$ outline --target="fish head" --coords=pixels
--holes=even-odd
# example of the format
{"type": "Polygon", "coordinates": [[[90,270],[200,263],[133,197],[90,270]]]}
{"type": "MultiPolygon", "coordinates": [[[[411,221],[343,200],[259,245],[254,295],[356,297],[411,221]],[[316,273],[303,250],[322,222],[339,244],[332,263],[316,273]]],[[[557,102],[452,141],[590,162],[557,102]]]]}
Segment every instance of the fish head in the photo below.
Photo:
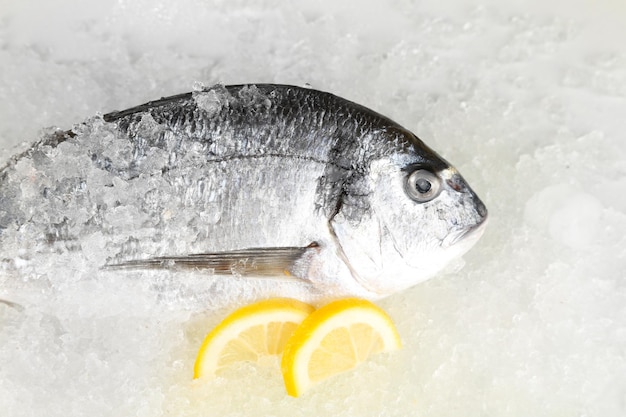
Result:
{"type": "Polygon", "coordinates": [[[383,297],[410,287],[433,276],[454,259],[466,253],[478,240],[483,233],[487,222],[487,208],[456,169],[414,137],[414,146],[407,152],[400,152],[374,160],[370,164],[361,205],[368,208],[356,217],[352,211],[344,213],[340,210],[330,223],[340,251],[354,279],[374,298],[383,297]]]}

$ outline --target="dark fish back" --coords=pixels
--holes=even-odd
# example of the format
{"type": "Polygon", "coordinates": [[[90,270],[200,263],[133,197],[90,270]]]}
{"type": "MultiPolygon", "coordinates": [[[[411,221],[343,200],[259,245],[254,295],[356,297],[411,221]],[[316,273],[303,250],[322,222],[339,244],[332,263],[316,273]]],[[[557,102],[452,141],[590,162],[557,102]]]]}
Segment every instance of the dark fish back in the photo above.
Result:
{"type": "MultiPolygon", "coordinates": [[[[369,134],[401,128],[391,120],[364,107],[328,93],[298,87],[267,84],[253,85],[216,86],[203,91],[178,95],[154,101],[126,110],[104,115],[104,121],[117,123],[121,130],[129,133],[131,138],[137,135],[137,126],[148,113],[156,123],[166,128],[159,136],[166,134],[168,129],[174,134],[186,136],[190,140],[205,145],[209,160],[223,158],[259,156],[270,154],[317,159],[332,163],[336,162],[346,167],[360,165],[352,158],[361,156],[366,157],[366,153],[352,152],[363,145],[362,141],[369,134]],[[208,110],[202,106],[203,96],[212,101],[213,108],[208,110]],[[347,163],[342,156],[352,161],[347,163]]],[[[372,155],[391,150],[380,143],[367,148],[372,155]]],[[[150,145],[158,145],[163,142],[157,138],[152,138],[150,145]]],[[[389,144],[393,147],[404,144],[394,143],[392,139],[389,144]]]]}
{"type": "MultiPolygon", "coordinates": [[[[154,101],[123,111],[106,114],[103,120],[117,123],[119,129],[126,133],[134,144],[136,155],[143,155],[146,146],[162,147],[173,155],[188,153],[191,146],[206,157],[206,163],[229,161],[248,158],[276,157],[318,162],[326,166],[325,173],[318,181],[318,208],[324,209],[330,217],[336,210],[337,205],[347,203],[359,187],[359,182],[367,173],[369,163],[372,159],[398,152],[405,152],[414,145],[408,141],[412,135],[393,121],[365,107],[329,93],[293,86],[266,84],[249,85],[217,86],[202,91],[178,95],[154,101]],[[149,129],[147,134],[143,133],[146,114],[161,128],[158,132],[149,129]]],[[[174,157],[164,171],[173,169],[185,158],[174,157]]]]}

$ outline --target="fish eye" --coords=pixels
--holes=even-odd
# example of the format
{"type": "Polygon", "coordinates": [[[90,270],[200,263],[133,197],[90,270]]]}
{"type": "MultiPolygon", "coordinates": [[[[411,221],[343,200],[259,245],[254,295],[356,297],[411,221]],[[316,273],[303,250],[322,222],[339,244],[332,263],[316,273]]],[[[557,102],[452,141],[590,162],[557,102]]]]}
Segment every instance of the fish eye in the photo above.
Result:
{"type": "Polygon", "coordinates": [[[405,184],[405,191],[411,199],[419,203],[427,202],[438,196],[441,189],[441,179],[433,173],[424,169],[419,169],[414,171],[406,177],[405,184]]]}

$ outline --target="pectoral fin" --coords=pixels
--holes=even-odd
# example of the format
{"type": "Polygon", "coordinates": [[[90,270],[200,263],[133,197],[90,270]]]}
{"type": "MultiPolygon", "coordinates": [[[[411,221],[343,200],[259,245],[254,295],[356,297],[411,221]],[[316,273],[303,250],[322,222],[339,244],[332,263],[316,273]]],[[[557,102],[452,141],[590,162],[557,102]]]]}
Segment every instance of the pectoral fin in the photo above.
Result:
{"type": "Polygon", "coordinates": [[[142,260],[134,260],[105,266],[104,269],[160,269],[211,270],[214,274],[268,277],[285,277],[304,278],[311,259],[319,251],[319,245],[314,242],[305,247],[278,247],[256,248],[222,252],[194,254],[182,256],[171,256],[159,257],[142,260]]]}

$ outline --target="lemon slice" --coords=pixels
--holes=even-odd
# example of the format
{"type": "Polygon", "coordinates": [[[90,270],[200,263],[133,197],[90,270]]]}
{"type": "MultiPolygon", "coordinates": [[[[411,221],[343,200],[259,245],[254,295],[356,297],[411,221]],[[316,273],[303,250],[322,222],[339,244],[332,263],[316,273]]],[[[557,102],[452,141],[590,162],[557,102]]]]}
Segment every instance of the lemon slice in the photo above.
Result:
{"type": "Polygon", "coordinates": [[[214,377],[223,369],[237,362],[244,361],[249,361],[257,363],[265,356],[279,354],[283,351],[286,341],[295,329],[314,309],[309,305],[299,301],[290,299],[278,298],[259,302],[240,308],[226,318],[206,336],[197,356],[194,368],[194,378],[214,377]]]}
{"type": "Polygon", "coordinates": [[[315,384],[334,375],[354,368],[375,353],[399,349],[401,345],[400,337],[392,321],[386,313],[371,302],[358,299],[350,298],[333,302],[315,311],[303,321],[288,340],[284,350],[281,366],[286,388],[289,395],[297,397],[315,384]]]}

